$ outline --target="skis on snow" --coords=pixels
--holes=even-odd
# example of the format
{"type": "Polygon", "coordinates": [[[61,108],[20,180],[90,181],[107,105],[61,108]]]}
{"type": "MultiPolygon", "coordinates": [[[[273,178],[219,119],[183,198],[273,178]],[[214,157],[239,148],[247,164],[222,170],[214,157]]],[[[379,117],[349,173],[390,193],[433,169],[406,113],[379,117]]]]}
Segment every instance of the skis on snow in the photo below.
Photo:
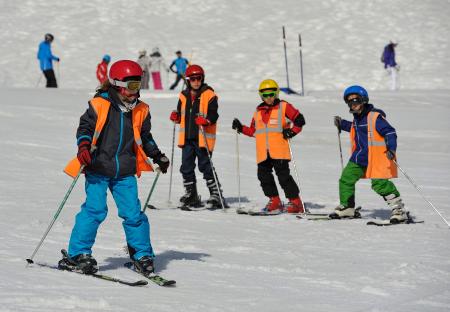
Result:
{"type": "Polygon", "coordinates": [[[303,219],[315,221],[339,220],[343,220],[360,219],[361,217],[360,211],[362,207],[358,206],[355,210],[355,215],[352,217],[339,217],[335,212],[328,214],[309,214],[297,215],[296,217],[299,219],[303,219]]]}
{"type": "Polygon", "coordinates": [[[175,280],[169,280],[162,277],[160,275],[154,274],[147,275],[139,272],[135,270],[134,264],[132,262],[128,262],[124,264],[124,266],[139,274],[143,276],[154,283],[160,286],[164,287],[171,286],[175,286],[176,282],[175,280]]]}
{"type": "Polygon", "coordinates": [[[77,271],[60,270],[57,266],[52,265],[43,263],[36,262],[32,263],[37,266],[52,269],[57,270],[74,273],[82,275],[91,276],[91,277],[103,280],[117,283],[125,285],[134,287],[137,286],[144,286],[148,284],[149,283],[145,280],[131,281],[118,278],[103,274],[93,273],[95,274],[87,274],[77,271]]]}
{"type": "MultiPolygon", "coordinates": [[[[83,272],[75,270],[65,270],[61,269],[57,266],[44,263],[26,261],[30,264],[34,264],[40,267],[70,272],[82,275],[90,276],[99,279],[103,280],[122,284],[130,286],[144,286],[148,284],[148,281],[146,280],[131,281],[118,278],[103,274],[95,273],[91,273],[87,274],[83,272]]],[[[169,280],[162,277],[156,274],[146,275],[136,271],[132,262],[126,262],[124,266],[143,276],[154,283],[160,286],[174,286],[177,282],[174,280],[169,280]]],[[[67,251],[63,249],[61,251],[63,256],[67,256],[67,251]]]]}
{"type": "Polygon", "coordinates": [[[389,226],[403,224],[413,224],[424,223],[424,221],[423,220],[419,221],[415,220],[414,219],[410,214],[411,213],[407,212],[407,218],[405,221],[401,222],[390,220],[372,220],[367,222],[367,225],[384,226],[389,226]]]}

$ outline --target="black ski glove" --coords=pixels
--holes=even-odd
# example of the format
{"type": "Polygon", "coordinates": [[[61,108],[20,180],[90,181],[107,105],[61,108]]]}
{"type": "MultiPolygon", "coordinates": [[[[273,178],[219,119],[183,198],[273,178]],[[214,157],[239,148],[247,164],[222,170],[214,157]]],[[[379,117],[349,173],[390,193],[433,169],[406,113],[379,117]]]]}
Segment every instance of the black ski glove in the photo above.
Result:
{"type": "Polygon", "coordinates": [[[341,131],[341,124],[342,118],[338,116],[334,116],[334,123],[337,128],[338,128],[339,132],[341,131]]]}
{"type": "Polygon", "coordinates": [[[153,160],[159,167],[162,173],[167,173],[167,170],[170,164],[170,162],[168,158],[164,154],[160,152],[153,158],[153,160]]]}
{"type": "Polygon", "coordinates": [[[289,139],[295,136],[298,133],[294,132],[291,128],[285,128],[287,129],[283,129],[283,136],[285,139],[289,139]]]}
{"type": "Polygon", "coordinates": [[[389,150],[386,151],[386,156],[389,160],[393,160],[396,159],[396,155],[395,151],[389,150]]]}
{"type": "Polygon", "coordinates": [[[236,130],[238,133],[242,133],[242,129],[243,127],[240,121],[236,118],[235,118],[232,123],[232,129],[236,130]]]}

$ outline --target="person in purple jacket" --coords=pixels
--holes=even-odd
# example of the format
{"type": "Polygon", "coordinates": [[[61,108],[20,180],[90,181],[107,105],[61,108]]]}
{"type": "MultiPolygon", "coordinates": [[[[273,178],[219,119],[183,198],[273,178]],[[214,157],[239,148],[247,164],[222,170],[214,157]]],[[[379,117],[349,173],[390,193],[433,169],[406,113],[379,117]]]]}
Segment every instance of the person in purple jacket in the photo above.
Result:
{"type": "Polygon", "coordinates": [[[388,72],[391,77],[391,90],[396,90],[398,86],[397,85],[397,76],[399,69],[399,67],[395,59],[395,49],[398,44],[399,43],[395,43],[391,40],[389,44],[385,46],[382,57],[382,62],[384,63],[384,67],[388,72]]]}
{"type": "Polygon", "coordinates": [[[52,62],[54,60],[58,62],[60,61],[60,58],[52,54],[51,49],[51,44],[54,39],[54,35],[47,33],[44,40],[39,45],[37,56],[40,62],[40,67],[47,81],[46,86],[48,88],[57,88],[57,83],[54,71],[52,62]]]}

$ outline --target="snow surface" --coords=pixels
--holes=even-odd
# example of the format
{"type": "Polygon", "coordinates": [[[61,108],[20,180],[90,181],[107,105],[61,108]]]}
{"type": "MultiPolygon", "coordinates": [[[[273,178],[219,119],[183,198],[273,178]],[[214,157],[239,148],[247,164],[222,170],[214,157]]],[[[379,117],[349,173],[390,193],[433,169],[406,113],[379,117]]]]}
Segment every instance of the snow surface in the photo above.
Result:
{"type": "MultiPolygon", "coordinates": [[[[334,115],[351,118],[341,98],[342,90],[348,84],[357,82],[369,87],[371,102],[386,112],[399,137],[398,155],[400,164],[445,217],[450,221],[450,144],[449,37],[450,1],[241,1],[187,1],[107,2],[31,1],[13,2],[0,0],[2,25],[0,53],[0,133],[2,169],[0,173],[0,311],[366,311],[450,311],[450,230],[403,176],[395,181],[409,210],[425,224],[395,226],[384,228],[365,226],[367,219],[389,217],[389,211],[382,199],[371,190],[369,181],[358,182],[357,203],[363,206],[362,214],[365,219],[328,222],[297,220],[294,216],[254,217],[237,215],[236,138],[230,127],[234,116],[247,124],[259,100],[254,90],[261,79],[271,76],[284,84],[284,65],[280,25],[287,25],[292,88],[298,89],[297,32],[302,31],[307,97],[282,96],[304,112],[307,123],[303,132],[293,140],[293,149],[300,178],[303,198],[313,211],[328,212],[337,204],[340,167],[337,132],[331,121],[334,115]],[[183,212],[168,204],[169,175],[161,176],[151,202],[162,210],[147,210],[151,225],[152,242],[157,255],[156,268],[163,276],[177,280],[177,288],[165,289],[151,284],[142,288],[133,288],[66,272],[24,266],[45,232],[72,180],[61,171],[76,152],[75,130],[95,87],[95,67],[102,54],[109,52],[114,58],[133,58],[142,46],[149,50],[157,44],[168,60],[180,48],[207,69],[207,79],[219,93],[220,113],[217,145],[213,159],[227,198],[233,203],[227,214],[220,211],[183,212]],[[55,33],[54,52],[61,57],[60,78],[62,89],[50,90],[35,87],[41,74],[34,54],[44,32],[55,33]],[[399,40],[398,57],[403,90],[396,92],[385,91],[389,82],[378,59],[383,46],[390,39],[399,40]]],[[[128,258],[123,250],[124,236],[114,203],[109,199],[110,214],[100,228],[93,251],[103,273],[133,280],[141,277],[122,267],[128,258]]],[[[84,178],[80,178],[59,217],[34,260],[55,265],[60,258],[59,250],[67,246],[75,215],[84,199],[84,178]]],[[[154,136],[164,153],[171,155],[172,125],[167,118],[177,102],[177,93],[150,91],[141,95],[151,106],[154,136]]],[[[262,207],[266,202],[256,177],[254,140],[239,135],[242,204],[250,208],[262,207]]],[[[183,193],[180,173],[180,150],[175,148],[173,202],[183,193]]],[[[155,176],[145,173],[139,181],[140,197],[144,201],[155,176]]],[[[342,134],[344,157],[348,157],[348,136],[342,134]]],[[[207,189],[198,174],[200,193],[207,197],[207,189]]]]}
{"type": "MultiPolygon", "coordinates": [[[[75,132],[79,116],[85,109],[92,92],[78,90],[4,89],[0,108],[1,170],[0,269],[0,311],[55,311],[81,309],[88,311],[392,311],[448,311],[450,307],[450,230],[403,177],[395,181],[408,208],[423,224],[379,228],[365,225],[367,218],[386,218],[390,214],[382,199],[370,191],[370,183],[361,180],[357,188],[357,202],[363,206],[362,214],[365,219],[328,222],[301,221],[292,216],[256,217],[237,215],[233,210],[239,205],[235,200],[227,214],[220,211],[183,212],[167,205],[169,176],[161,176],[151,202],[162,210],[147,210],[151,223],[152,241],[157,254],[157,269],[162,275],[178,280],[176,289],[165,289],[152,285],[142,288],[132,288],[70,273],[34,267],[26,268],[24,259],[30,256],[42,236],[71,182],[61,169],[75,153],[75,132]]],[[[384,92],[371,92],[373,103],[386,111],[399,136],[399,162],[445,216],[450,219],[449,189],[450,183],[448,104],[450,91],[384,92]]],[[[284,97],[302,110],[307,121],[304,131],[292,141],[304,199],[313,211],[328,212],[338,203],[337,184],[340,168],[336,131],[332,123],[332,115],[350,116],[338,92],[320,92],[304,97],[284,97]]],[[[213,158],[227,198],[237,198],[235,135],[230,128],[233,116],[248,121],[258,100],[256,93],[224,93],[220,94],[220,114],[219,139],[213,158]]],[[[128,259],[123,250],[124,236],[114,203],[109,201],[110,215],[100,228],[93,251],[102,272],[123,278],[140,279],[137,275],[121,267],[128,259]]],[[[84,199],[82,177],[34,260],[55,265],[60,257],[59,250],[67,246],[75,215],[84,199]]],[[[240,136],[241,193],[245,207],[261,207],[266,203],[257,181],[253,139],[240,136]]],[[[172,126],[167,117],[176,104],[176,94],[146,94],[142,97],[150,103],[153,117],[153,133],[162,150],[170,155],[172,126]]],[[[182,180],[178,171],[181,155],[176,147],[172,201],[182,194],[182,180]]],[[[155,176],[147,173],[140,180],[140,198],[144,200],[155,176]]],[[[200,193],[206,198],[207,188],[199,177],[200,193]]],[[[343,135],[344,154],[348,155],[348,139],[343,135]]]]}

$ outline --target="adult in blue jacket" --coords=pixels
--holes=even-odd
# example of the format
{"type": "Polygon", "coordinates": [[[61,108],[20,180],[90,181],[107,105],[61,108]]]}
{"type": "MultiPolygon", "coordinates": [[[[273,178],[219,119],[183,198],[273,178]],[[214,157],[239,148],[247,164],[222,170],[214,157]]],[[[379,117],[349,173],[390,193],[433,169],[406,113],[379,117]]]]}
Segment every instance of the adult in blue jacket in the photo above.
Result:
{"type": "Polygon", "coordinates": [[[46,86],[48,88],[57,88],[57,83],[54,72],[52,62],[54,60],[58,62],[60,61],[59,57],[52,54],[51,49],[51,44],[54,39],[54,35],[47,33],[44,40],[39,45],[37,56],[40,62],[40,67],[43,72],[45,77],[47,81],[46,86]]]}
{"type": "Polygon", "coordinates": [[[391,41],[388,45],[385,46],[382,57],[382,60],[384,64],[384,67],[388,72],[391,77],[391,89],[396,91],[397,87],[397,72],[399,71],[399,67],[395,59],[395,49],[398,44],[391,41]]]}
{"type": "Polygon", "coordinates": [[[171,64],[169,68],[173,72],[177,74],[175,82],[170,86],[170,90],[172,90],[176,88],[176,87],[182,78],[184,82],[184,86],[186,86],[185,74],[189,61],[185,58],[182,57],[182,53],[181,51],[177,51],[176,53],[177,57],[171,64]],[[176,70],[173,69],[173,66],[175,66],[176,70]]]}

